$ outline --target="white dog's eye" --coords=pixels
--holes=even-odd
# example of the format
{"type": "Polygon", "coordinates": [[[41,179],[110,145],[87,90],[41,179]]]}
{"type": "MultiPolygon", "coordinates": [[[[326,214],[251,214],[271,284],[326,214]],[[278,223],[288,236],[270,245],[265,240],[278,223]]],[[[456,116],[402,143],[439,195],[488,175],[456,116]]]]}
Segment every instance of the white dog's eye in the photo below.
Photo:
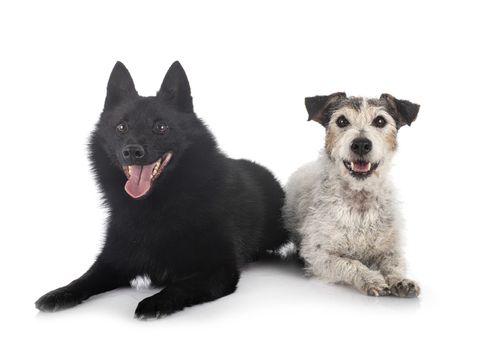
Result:
{"type": "Polygon", "coordinates": [[[372,125],[379,128],[383,128],[387,123],[386,119],[382,116],[377,116],[373,121],[372,125]]]}
{"type": "Polygon", "coordinates": [[[350,124],[348,120],[347,120],[345,116],[341,115],[336,119],[336,123],[338,127],[343,128],[349,125],[350,124]]]}

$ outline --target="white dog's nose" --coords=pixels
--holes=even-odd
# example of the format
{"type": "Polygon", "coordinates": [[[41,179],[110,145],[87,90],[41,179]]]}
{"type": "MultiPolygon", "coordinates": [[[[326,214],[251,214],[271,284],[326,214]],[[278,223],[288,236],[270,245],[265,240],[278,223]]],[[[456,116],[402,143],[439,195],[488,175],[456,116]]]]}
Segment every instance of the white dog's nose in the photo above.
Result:
{"type": "Polygon", "coordinates": [[[360,156],[363,156],[369,153],[372,149],[372,143],[369,139],[365,138],[358,138],[354,139],[351,145],[351,151],[360,156]]]}

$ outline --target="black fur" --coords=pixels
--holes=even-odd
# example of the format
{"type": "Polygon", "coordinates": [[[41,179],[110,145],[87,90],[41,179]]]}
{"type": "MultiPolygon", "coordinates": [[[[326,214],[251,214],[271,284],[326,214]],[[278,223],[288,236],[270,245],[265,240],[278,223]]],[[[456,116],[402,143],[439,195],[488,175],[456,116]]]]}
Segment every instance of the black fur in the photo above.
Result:
{"type": "Polygon", "coordinates": [[[278,248],[288,240],[288,233],[282,228],[280,212],[284,195],[282,188],[268,170],[250,161],[230,159],[220,152],[211,133],[193,111],[189,84],[183,68],[177,61],[170,68],[156,97],[142,97],[137,94],[131,77],[124,65],[118,62],[114,68],[109,81],[104,111],[91,137],[90,155],[96,178],[110,212],[104,246],[91,268],[78,279],[41,297],[35,304],[41,311],[53,311],[76,305],[93,295],[128,285],[130,280],[139,275],[147,274],[155,286],[165,287],[162,291],[140,302],[135,313],[136,317],[147,318],[170,314],[189,306],[217,299],[235,291],[242,265],[278,248]],[[127,179],[122,167],[129,164],[152,164],[167,151],[174,152],[171,160],[153,184],[149,192],[140,199],[132,199],[123,188],[127,179]],[[123,146],[139,143],[145,151],[144,157],[131,161],[123,158],[123,146]],[[153,129],[158,120],[167,124],[168,128],[165,134],[155,133],[153,129]],[[127,133],[121,133],[115,128],[122,121],[127,121],[127,133]]]}

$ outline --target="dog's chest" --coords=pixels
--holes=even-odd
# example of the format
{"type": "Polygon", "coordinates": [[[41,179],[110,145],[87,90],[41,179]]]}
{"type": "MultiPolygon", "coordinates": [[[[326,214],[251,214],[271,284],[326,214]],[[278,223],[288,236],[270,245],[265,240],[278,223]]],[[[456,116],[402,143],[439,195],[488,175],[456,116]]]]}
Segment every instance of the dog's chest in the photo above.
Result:
{"type": "Polygon", "coordinates": [[[321,240],[320,244],[336,254],[360,260],[370,259],[384,253],[394,246],[394,223],[392,207],[386,199],[376,195],[360,194],[352,197],[337,196],[324,202],[320,201],[314,211],[313,220],[320,223],[321,240]]]}

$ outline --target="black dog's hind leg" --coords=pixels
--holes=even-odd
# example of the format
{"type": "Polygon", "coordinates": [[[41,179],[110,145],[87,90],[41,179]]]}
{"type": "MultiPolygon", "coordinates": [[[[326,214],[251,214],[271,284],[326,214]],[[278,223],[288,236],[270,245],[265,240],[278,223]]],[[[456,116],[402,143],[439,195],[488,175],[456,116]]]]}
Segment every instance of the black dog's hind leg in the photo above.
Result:
{"type": "Polygon", "coordinates": [[[102,262],[96,261],[86,273],[66,286],[54,290],[42,296],[35,302],[35,306],[42,311],[50,312],[69,308],[79,304],[84,300],[94,295],[128,285],[128,281],[122,276],[118,275],[115,271],[102,262]]]}
{"type": "Polygon", "coordinates": [[[174,282],[158,293],[141,301],[138,305],[135,312],[135,317],[141,319],[154,318],[158,318],[164,315],[168,315],[181,310],[186,307],[211,301],[233,293],[236,289],[239,278],[239,271],[234,267],[223,267],[209,272],[203,272],[184,280],[174,282]]]}

